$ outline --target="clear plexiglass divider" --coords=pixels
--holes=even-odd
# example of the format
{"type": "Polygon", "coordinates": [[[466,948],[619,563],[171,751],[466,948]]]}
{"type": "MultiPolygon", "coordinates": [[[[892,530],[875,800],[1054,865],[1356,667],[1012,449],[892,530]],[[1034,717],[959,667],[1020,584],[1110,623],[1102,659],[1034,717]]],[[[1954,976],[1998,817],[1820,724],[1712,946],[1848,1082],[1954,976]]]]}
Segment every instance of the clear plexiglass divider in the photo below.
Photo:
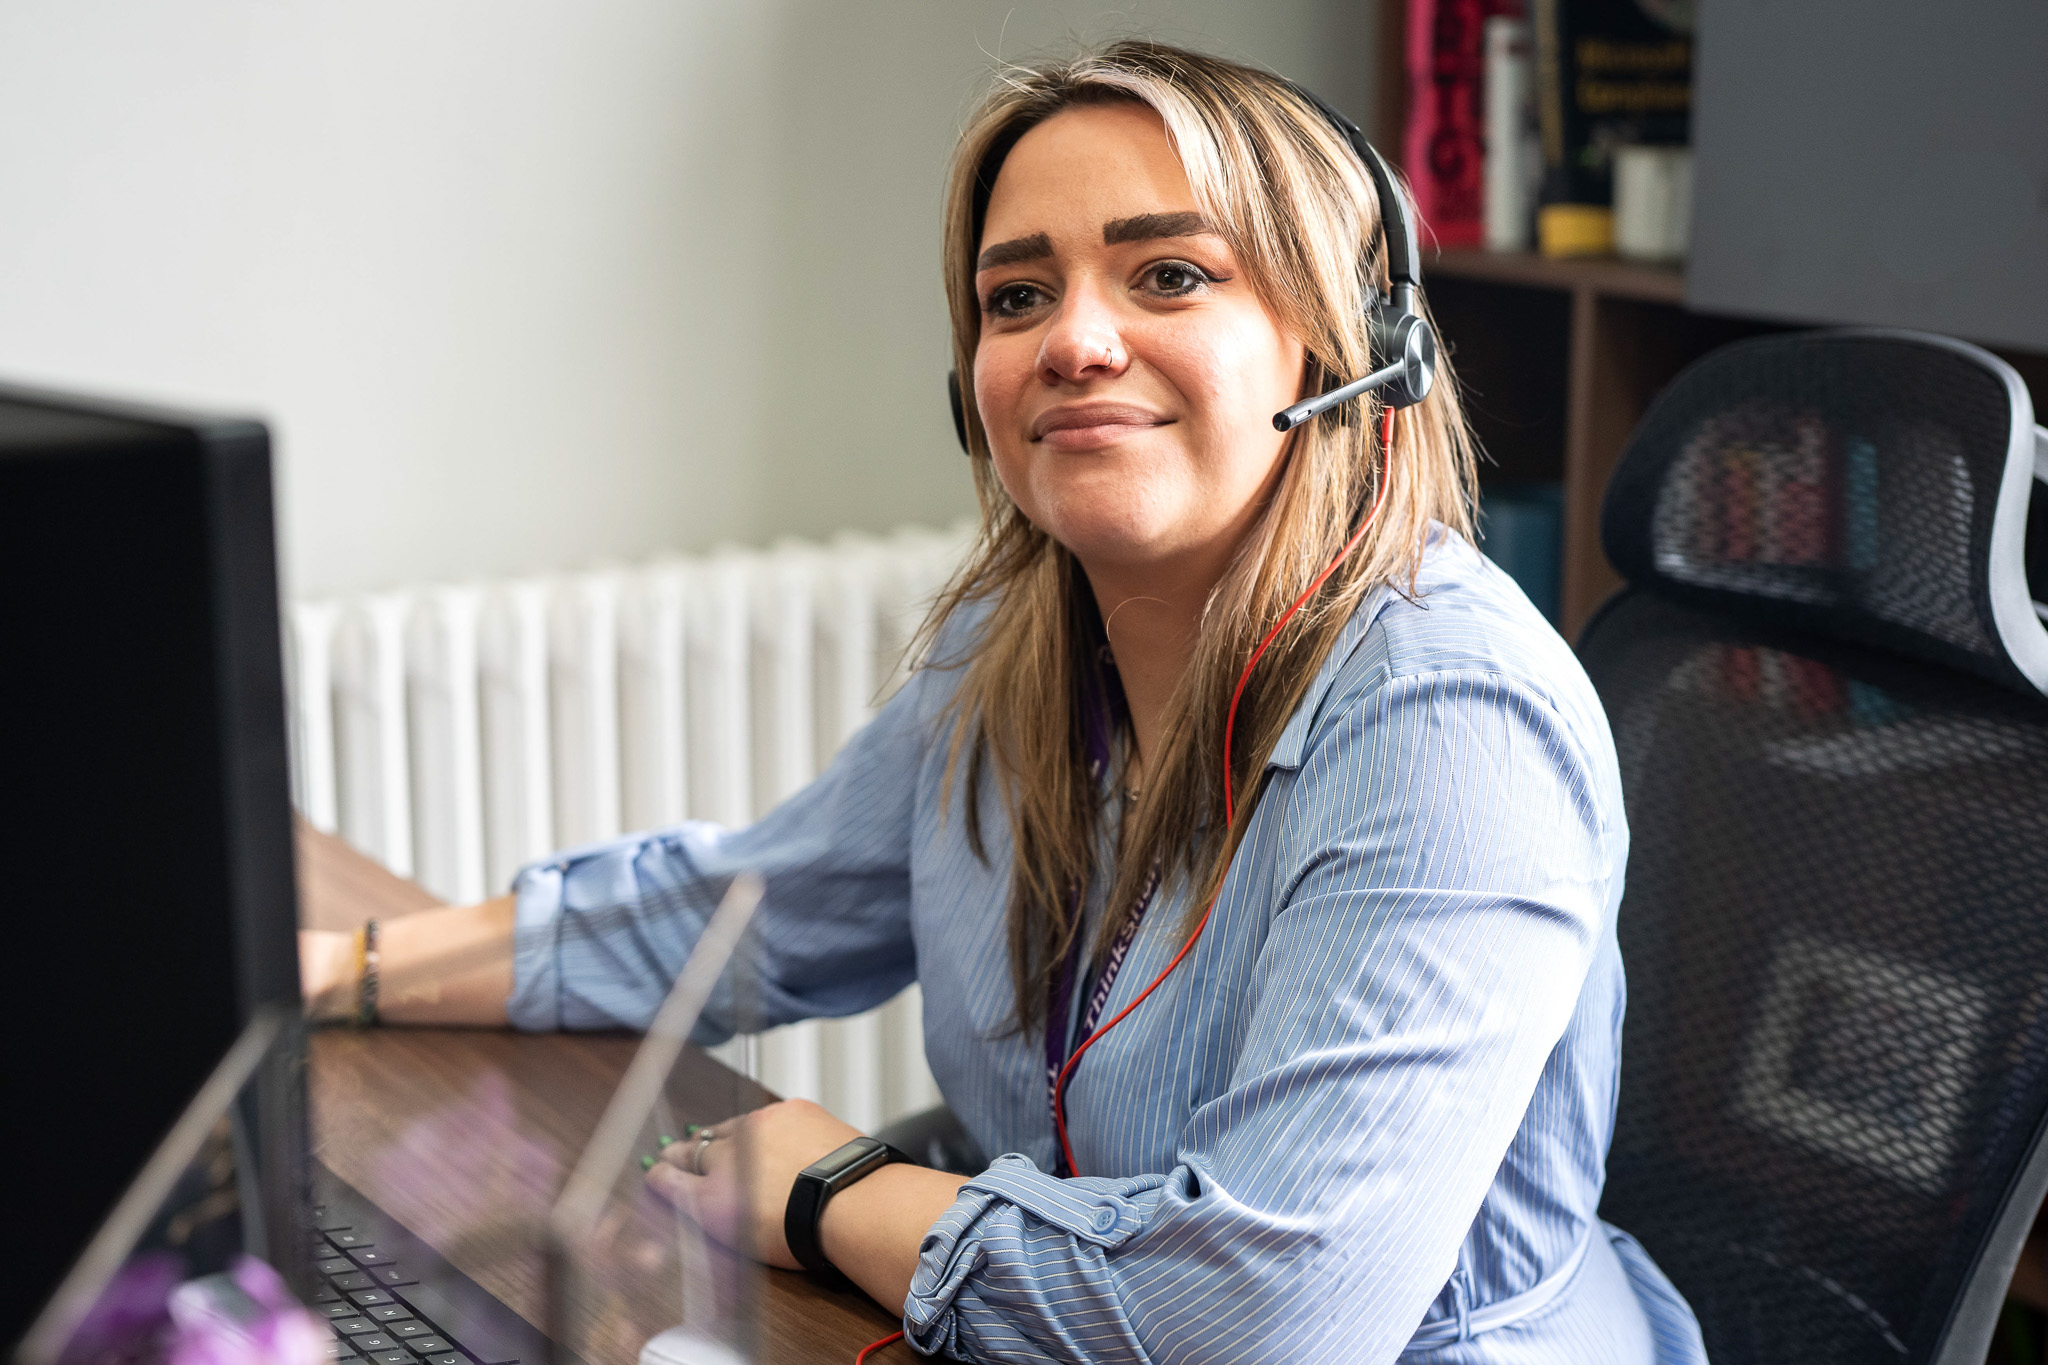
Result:
{"type": "Polygon", "coordinates": [[[751,966],[758,956],[740,950],[763,888],[756,877],[735,878],[662,1005],[555,1202],[544,1229],[549,1335],[556,1352],[554,1365],[730,1365],[759,1359],[760,1270],[721,1193],[744,1188],[751,1160],[744,1128],[732,1121],[759,1103],[760,1090],[687,1042],[715,992],[729,992],[731,1018],[749,1033],[759,997],[751,966]],[[702,1185],[677,1174],[710,1170],[702,1185]]]}
{"type": "MultiPolygon", "coordinates": [[[[302,1205],[303,1265],[296,1272],[312,1284],[309,1305],[329,1335],[325,1356],[334,1365],[533,1365],[551,1354],[541,1331],[545,1214],[577,1149],[577,1135],[562,1130],[579,1104],[595,1109],[607,1085],[545,1056],[550,1041],[496,1030],[404,1026],[352,1027],[346,1001],[319,1003],[331,1020],[311,1033],[307,1079],[311,1134],[308,1190],[302,1205]]],[[[431,1001],[470,978],[502,979],[522,945],[502,937],[481,936],[398,968],[387,959],[380,969],[380,1001],[402,1022],[408,1002],[431,1001]]]]}
{"type": "MultiPolygon", "coordinates": [[[[218,1365],[610,1365],[717,1365],[756,1358],[757,1266],[732,1230],[709,1235],[648,1176],[647,1158],[684,1164],[700,1156],[702,1130],[761,1104],[764,1091],[686,1042],[712,996],[745,1033],[759,997],[740,946],[762,891],[758,878],[735,879],[624,1073],[531,1056],[547,1043],[490,1031],[320,1026],[283,1007],[258,1011],[152,1155],[12,1354],[16,1365],[139,1365],[203,1358],[218,1365]],[[603,1110],[587,1141],[572,1116],[603,1110]]],[[[383,978],[383,998],[400,999],[476,972],[500,974],[519,943],[475,942],[383,978]]],[[[748,1155],[742,1135],[718,1132],[712,1167],[745,1173],[748,1155]]],[[[632,933],[630,915],[586,931],[632,933]]]]}

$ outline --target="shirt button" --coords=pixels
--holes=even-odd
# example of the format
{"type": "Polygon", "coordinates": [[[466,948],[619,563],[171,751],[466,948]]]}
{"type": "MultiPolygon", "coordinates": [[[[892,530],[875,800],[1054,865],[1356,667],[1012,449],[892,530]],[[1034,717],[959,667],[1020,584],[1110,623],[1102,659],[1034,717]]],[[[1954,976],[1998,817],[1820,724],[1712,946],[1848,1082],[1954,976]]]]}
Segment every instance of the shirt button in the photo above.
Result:
{"type": "Polygon", "coordinates": [[[1092,1219],[1092,1225],[1097,1232],[1106,1233],[1112,1230],[1117,1224],[1117,1214],[1115,1209],[1105,1207],[1097,1210],[1092,1219]]]}

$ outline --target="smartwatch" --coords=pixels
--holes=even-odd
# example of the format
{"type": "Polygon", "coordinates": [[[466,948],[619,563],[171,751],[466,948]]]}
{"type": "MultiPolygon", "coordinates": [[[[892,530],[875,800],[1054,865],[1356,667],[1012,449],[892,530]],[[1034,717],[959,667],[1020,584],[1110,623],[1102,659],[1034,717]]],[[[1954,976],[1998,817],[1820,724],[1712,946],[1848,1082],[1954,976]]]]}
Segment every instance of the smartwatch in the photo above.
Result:
{"type": "Polygon", "coordinates": [[[836,1193],[886,1165],[910,1160],[904,1153],[877,1138],[862,1136],[849,1142],[804,1169],[795,1180],[785,1212],[784,1237],[794,1258],[808,1271],[826,1281],[842,1287],[850,1283],[823,1254],[818,1229],[827,1204],[836,1193]]]}

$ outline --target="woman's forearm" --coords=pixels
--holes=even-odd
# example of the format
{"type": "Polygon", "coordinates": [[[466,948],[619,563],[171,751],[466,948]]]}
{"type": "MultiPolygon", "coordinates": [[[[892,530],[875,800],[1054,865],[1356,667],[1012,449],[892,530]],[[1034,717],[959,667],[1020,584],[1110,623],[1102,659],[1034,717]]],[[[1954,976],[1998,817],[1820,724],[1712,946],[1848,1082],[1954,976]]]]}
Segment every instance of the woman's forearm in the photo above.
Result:
{"type": "Polygon", "coordinates": [[[890,1312],[902,1312],[916,1270],[922,1238],[957,1197],[965,1177],[904,1163],[882,1168],[837,1194],[827,1206],[818,1230],[825,1257],[890,1312]]]}
{"type": "MultiPolygon", "coordinates": [[[[437,908],[379,920],[377,1016],[384,1023],[501,1026],[507,1023],[507,1002],[514,984],[513,949],[514,899],[508,896],[477,904],[437,908]]],[[[352,1018],[360,1001],[361,965],[355,934],[312,930],[300,933],[303,986],[314,1016],[352,1018]]]]}
{"type": "Polygon", "coordinates": [[[512,955],[515,900],[509,896],[471,905],[445,907],[391,919],[380,924],[379,1015],[384,1022],[399,1024],[440,1024],[502,1026],[507,1023],[507,1001],[514,984],[512,955]]]}

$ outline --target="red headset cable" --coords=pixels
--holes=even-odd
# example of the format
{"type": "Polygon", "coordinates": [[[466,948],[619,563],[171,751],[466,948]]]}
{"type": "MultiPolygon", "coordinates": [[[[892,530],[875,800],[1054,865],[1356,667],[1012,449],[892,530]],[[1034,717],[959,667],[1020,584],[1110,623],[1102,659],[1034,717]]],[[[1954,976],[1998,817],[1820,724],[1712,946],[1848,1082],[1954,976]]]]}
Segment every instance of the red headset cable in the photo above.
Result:
{"type": "MultiPolygon", "coordinates": [[[[1234,800],[1230,758],[1236,711],[1253,669],[1281,631],[1353,551],[1376,522],[1390,488],[1393,408],[1382,410],[1381,441],[1384,454],[1380,485],[1373,505],[1364,520],[1331,561],[1274,624],[1254,650],[1234,688],[1226,718],[1223,771],[1226,829],[1234,820],[1234,800]]],[[[1221,889],[1219,884],[1187,942],[1137,997],[1080,1043],[1063,1066],[1055,1084],[1054,1119],[1061,1149],[1068,1171],[1079,1174],[1067,1133],[1064,1109],[1064,1093],[1072,1073],[1084,1053],[1149,997],[1185,959],[1208,925],[1221,889]]],[[[863,1365],[870,1353],[904,1338],[901,1331],[870,1344],[856,1356],[855,1365],[863,1365]]]]}
{"type": "Polygon", "coordinates": [[[866,1346],[856,1356],[854,1365],[863,1365],[871,1353],[904,1339],[904,1332],[899,1330],[866,1346]]]}

